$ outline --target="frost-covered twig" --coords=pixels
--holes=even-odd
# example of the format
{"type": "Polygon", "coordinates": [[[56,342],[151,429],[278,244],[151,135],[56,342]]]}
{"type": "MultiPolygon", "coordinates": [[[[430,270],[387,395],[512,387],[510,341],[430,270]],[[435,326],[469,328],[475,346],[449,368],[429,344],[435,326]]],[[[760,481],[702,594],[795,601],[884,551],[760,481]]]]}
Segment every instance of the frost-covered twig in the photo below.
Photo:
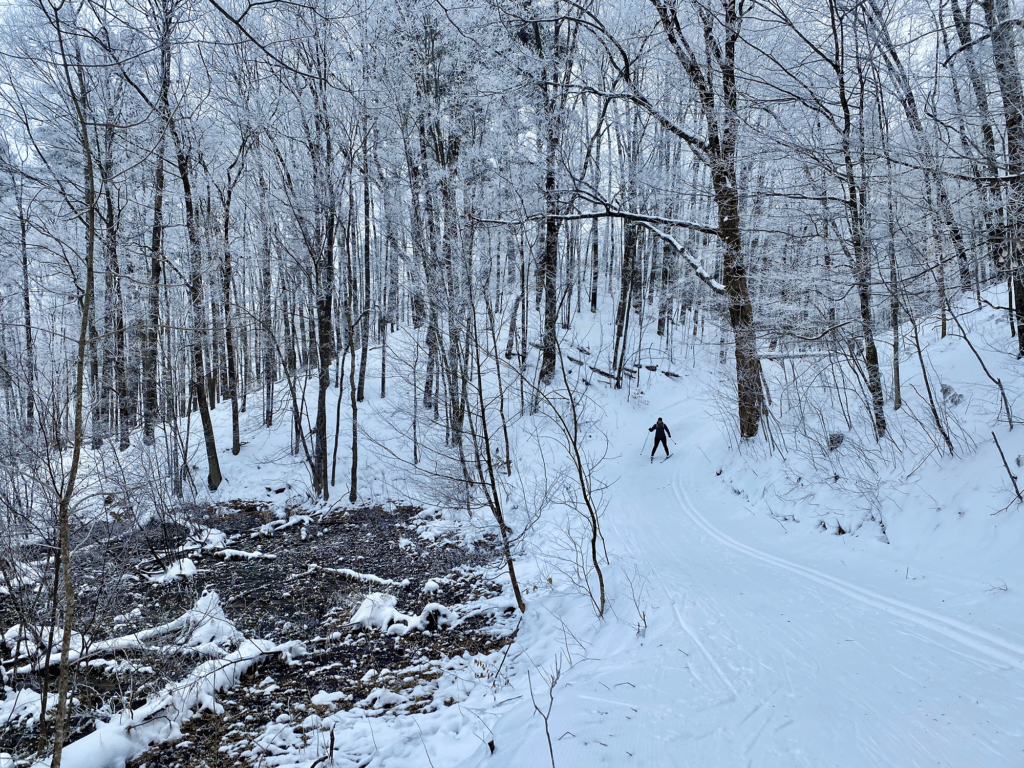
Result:
{"type": "Polygon", "coordinates": [[[638,224],[671,245],[689,264],[697,277],[717,294],[724,295],[726,291],[725,286],[708,273],[687,247],[677,240],[671,235],[641,220],[638,224]]]}
{"type": "Polygon", "coordinates": [[[310,768],[315,768],[322,763],[326,763],[327,761],[334,762],[335,738],[335,728],[332,726],[330,733],[330,745],[327,754],[320,757],[310,765],[310,768]]]}

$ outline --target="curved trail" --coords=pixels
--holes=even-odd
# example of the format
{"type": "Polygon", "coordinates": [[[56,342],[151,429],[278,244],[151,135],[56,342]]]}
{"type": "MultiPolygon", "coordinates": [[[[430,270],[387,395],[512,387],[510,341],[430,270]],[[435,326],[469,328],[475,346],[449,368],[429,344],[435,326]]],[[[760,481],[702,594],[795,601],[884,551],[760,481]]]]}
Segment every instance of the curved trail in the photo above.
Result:
{"type": "Polygon", "coordinates": [[[797,574],[817,583],[824,585],[873,607],[916,623],[923,627],[943,635],[1013,668],[1024,671],[1024,646],[1004,639],[992,633],[977,629],[961,622],[878,594],[818,571],[763,552],[738,542],[715,527],[696,509],[682,485],[678,472],[672,487],[679,505],[696,525],[724,545],[751,557],[797,574]]]}
{"type": "MultiPolygon", "coordinates": [[[[567,670],[553,704],[550,725],[557,768],[602,766],[656,768],[1024,768],[1024,638],[999,630],[998,612],[971,611],[968,593],[954,580],[937,578],[957,604],[947,612],[932,585],[922,590],[883,574],[892,562],[892,551],[860,546],[839,562],[829,540],[812,553],[796,549],[807,537],[781,538],[756,517],[736,516],[744,502],[718,478],[695,442],[683,440],[681,428],[673,462],[664,466],[630,449],[620,458],[621,478],[613,488],[603,527],[613,562],[605,572],[612,601],[608,620],[566,613],[567,625],[591,627],[577,647],[566,636],[564,648],[580,660],[567,670]]],[[[527,692],[523,703],[495,730],[504,749],[480,758],[495,768],[550,765],[544,729],[527,692]]],[[[671,424],[699,419],[683,400],[677,409],[662,408],[671,424]]],[[[544,651],[550,659],[562,655],[561,641],[548,639],[544,651]]],[[[568,599],[547,609],[560,619],[575,603],[568,599]]]]}
{"type": "Polygon", "coordinates": [[[650,623],[642,664],[657,669],[656,676],[637,668],[630,680],[648,680],[644,695],[631,700],[641,713],[645,707],[653,727],[640,731],[650,740],[677,723],[681,729],[666,743],[663,735],[637,764],[684,766],[819,766],[912,768],[918,766],[1017,768],[1024,765],[1024,732],[1016,715],[1024,705],[1024,646],[1020,642],[752,547],[729,535],[708,519],[733,503],[719,490],[687,490],[696,458],[683,454],[670,475],[655,470],[635,480],[635,492],[619,495],[634,499],[642,514],[609,515],[607,532],[615,547],[650,577],[652,606],[659,621],[650,623]]]}

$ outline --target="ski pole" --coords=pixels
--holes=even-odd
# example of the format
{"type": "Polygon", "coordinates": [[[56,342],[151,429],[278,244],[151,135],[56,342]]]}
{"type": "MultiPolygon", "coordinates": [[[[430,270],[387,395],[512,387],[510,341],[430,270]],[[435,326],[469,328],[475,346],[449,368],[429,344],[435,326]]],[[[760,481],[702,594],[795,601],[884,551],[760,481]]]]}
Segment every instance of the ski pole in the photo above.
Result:
{"type": "Polygon", "coordinates": [[[639,455],[643,456],[645,451],[646,444],[646,440],[649,439],[649,435],[645,436],[645,440],[643,446],[641,450],[641,454],[639,455]]]}

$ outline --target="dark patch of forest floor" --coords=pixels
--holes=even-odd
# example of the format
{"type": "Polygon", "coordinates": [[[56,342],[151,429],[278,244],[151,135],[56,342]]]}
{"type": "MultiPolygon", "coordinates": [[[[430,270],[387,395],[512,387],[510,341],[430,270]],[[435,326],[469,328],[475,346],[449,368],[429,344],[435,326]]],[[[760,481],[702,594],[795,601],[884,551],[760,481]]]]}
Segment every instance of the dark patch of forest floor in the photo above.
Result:
{"type": "MultiPolygon", "coordinates": [[[[278,642],[301,641],[308,654],[290,664],[276,656],[267,658],[232,689],[218,696],[223,714],[200,713],[181,725],[181,738],[154,746],[128,768],[209,768],[239,764],[238,757],[254,734],[274,719],[300,717],[311,697],[322,691],[331,695],[337,709],[353,707],[385,684],[384,678],[366,673],[387,670],[387,688],[401,694],[424,690],[423,683],[440,673],[429,662],[464,655],[487,654],[509,643],[508,622],[491,610],[463,619],[455,629],[438,628],[398,636],[348,623],[367,592],[386,592],[397,597],[399,611],[418,615],[427,604],[438,602],[453,608],[501,594],[501,589],[487,574],[494,572],[495,551],[491,535],[482,535],[470,544],[453,536],[420,537],[415,529],[442,516],[411,506],[372,507],[311,514],[295,509],[282,521],[263,503],[237,501],[194,514],[203,527],[219,530],[229,537],[227,547],[168,554],[160,558],[165,565],[187,553],[199,571],[191,578],[161,584],[133,578],[132,610],[95,639],[143,630],[183,615],[205,590],[216,590],[226,616],[244,636],[278,642]],[[358,574],[372,575],[386,584],[360,579],[358,574]],[[432,580],[435,591],[425,593],[423,586],[432,580]]],[[[194,656],[167,656],[138,649],[87,666],[78,677],[78,697],[81,707],[72,739],[87,733],[97,709],[115,711],[129,705],[137,706],[169,680],[182,679],[198,661],[194,656]]],[[[38,733],[0,725],[0,750],[23,755],[38,733]]],[[[409,712],[444,705],[423,695],[405,703],[409,712]]],[[[155,560],[134,564],[143,570],[157,566],[155,560]]]]}

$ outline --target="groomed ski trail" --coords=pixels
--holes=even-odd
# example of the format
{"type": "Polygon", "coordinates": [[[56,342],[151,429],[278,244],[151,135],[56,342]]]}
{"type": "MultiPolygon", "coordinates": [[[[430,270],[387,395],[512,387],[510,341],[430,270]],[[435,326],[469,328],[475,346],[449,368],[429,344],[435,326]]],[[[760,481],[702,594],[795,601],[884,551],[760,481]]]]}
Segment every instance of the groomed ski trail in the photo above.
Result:
{"type": "MultiPolygon", "coordinates": [[[[947,768],[1019,768],[1024,765],[1024,732],[1018,714],[1024,706],[1024,650],[1015,639],[930,611],[744,544],[709,520],[740,500],[708,480],[703,487],[692,475],[708,465],[696,450],[677,449],[672,473],[640,472],[624,477],[605,522],[609,548],[619,554],[619,566],[649,576],[646,633],[622,632],[634,609],[625,590],[613,610],[620,621],[609,621],[584,661],[565,677],[569,685],[559,691],[551,720],[557,767],[598,765],[688,768],[730,768],[737,766],[840,768],[943,766],[947,768]]],[[[545,750],[537,750],[535,765],[548,764],[545,750]]],[[[500,765],[525,765],[521,758],[500,765]]]]}
{"type": "Polygon", "coordinates": [[[886,597],[815,570],[760,551],[737,541],[713,526],[693,505],[678,475],[674,480],[673,487],[679,506],[697,526],[724,545],[755,559],[792,572],[809,580],[826,586],[877,609],[910,621],[962,644],[1016,670],[1024,671],[1024,646],[933,612],[915,607],[903,602],[886,597]]]}
{"type": "MultiPolygon", "coordinates": [[[[531,670],[534,687],[556,658],[564,659],[549,721],[556,768],[602,766],[656,768],[912,768],[1024,768],[1024,639],[978,616],[959,605],[946,612],[937,604],[914,604],[937,594],[883,573],[892,551],[825,538],[813,556],[801,548],[812,539],[776,533],[729,487],[695,439],[676,447],[671,472],[650,466],[648,456],[620,458],[619,481],[612,488],[603,527],[612,561],[605,573],[612,586],[608,618],[600,622],[568,600],[527,607],[538,627],[565,620],[567,629],[521,639],[526,652],[517,658],[531,670]],[[844,562],[827,556],[833,544],[852,547],[844,562]],[[636,595],[633,587],[645,579],[646,588],[636,595]]],[[[462,768],[487,764],[496,768],[551,765],[544,725],[527,691],[493,728],[497,751],[478,754],[462,768]]],[[[677,408],[658,409],[681,427],[702,417],[682,402],[677,408]]],[[[546,691],[537,693],[537,704],[547,707],[546,691]]]]}

